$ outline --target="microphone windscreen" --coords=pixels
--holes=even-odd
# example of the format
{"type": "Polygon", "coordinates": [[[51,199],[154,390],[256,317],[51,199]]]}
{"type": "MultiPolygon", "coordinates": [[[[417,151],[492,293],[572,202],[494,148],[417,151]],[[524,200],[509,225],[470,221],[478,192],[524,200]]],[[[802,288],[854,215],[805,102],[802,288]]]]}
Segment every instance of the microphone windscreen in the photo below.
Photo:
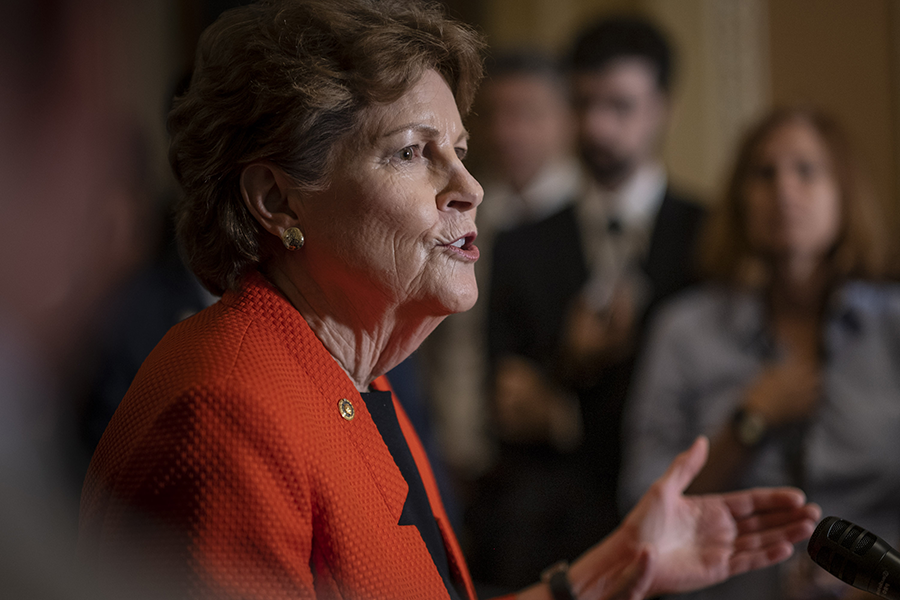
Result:
{"type": "Polygon", "coordinates": [[[884,540],[872,533],[846,520],[835,517],[827,517],[818,524],[808,544],[808,552],[813,561],[828,572],[850,585],[886,598],[900,598],[900,555],[884,540]]]}

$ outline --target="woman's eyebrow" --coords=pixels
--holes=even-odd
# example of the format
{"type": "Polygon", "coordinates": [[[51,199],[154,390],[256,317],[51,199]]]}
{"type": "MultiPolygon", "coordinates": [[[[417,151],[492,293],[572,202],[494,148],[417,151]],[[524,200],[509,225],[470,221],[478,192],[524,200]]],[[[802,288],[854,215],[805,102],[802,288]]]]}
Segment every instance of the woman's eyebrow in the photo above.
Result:
{"type": "MultiPolygon", "coordinates": [[[[417,123],[413,122],[402,125],[392,129],[382,134],[381,137],[384,138],[392,136],[402,132],[413,131],[424,134],[430,137],[439,137],[440,131],[433,126],[422,123],[417,123]]],[[[470,136],[469,131],[463,128],[455,143],[468,140],[470,136]]]]}
{"type": "Polygon", "coordinates": [[[439,135],[439,130],[433,126],[415,122],[402,125],[384,133],[381,137],[389,137],[402,132],[413,131],[426,134],[435,137],[439,135]]]}

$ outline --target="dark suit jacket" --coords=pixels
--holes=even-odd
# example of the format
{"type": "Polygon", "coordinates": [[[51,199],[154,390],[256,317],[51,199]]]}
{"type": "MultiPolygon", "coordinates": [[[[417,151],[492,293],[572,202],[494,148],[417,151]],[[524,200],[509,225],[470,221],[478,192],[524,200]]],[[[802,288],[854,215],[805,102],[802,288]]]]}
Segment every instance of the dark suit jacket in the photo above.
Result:
{"type": "MultiPolygon", "coordinates": [[[[361,397],[351,381],[288,301],[260,276],[253,273],[242,293],[227,293],[220,302],[175,326],[148,357],[102,438],[85,483],[82,500],[80,552],[101,581],[140,588],[134,581],[115,581],[135,563],[152,569],[169,586],[160,597],[264,600],[311,598],[448,598],[447,590],[417,527],[399,524],[409,488],[361,397]],[[346,399],[356,410],[348,420],[339,408],[346,399]]],[[[473,600],[474,592],[461,551],[445,513],[427,458],[401,406],[394,400],[394,409],[421,478],[445,547],[452,577],[463,584],[463,593],[473,600]]],[[[388,383],[382,377],[374,386],[384,390],[388,383]]]]}
{"type": "MultiPolygon", "coordinates": [[[[582,249],[581,235],[574,206],[570,205],[559,212],[541,221],[525,225],[498,235],[494,246],[489,295],[489,345],[492,357],[515,354],[530,358],[549,368],[556,359],[564,320],[569,306],[587,281],[590,274],[582,249]]],[[[647,257],[642,266],[652,286],[649,311],[660,301],[695,281],[693,256],[697,236],[705,211],[703,206],[667,191],[657,213],[647,257]]]]}
{"type": "MultiPolygon", "coordinates": [[[[561,454],[546,445],[502,445],[498,465],[480,482],[466,518],[471,530],[470,562],[476,580],[512,587],[524,584],[532,573],[562,558],[574,558],[611,530],[620,520],[615,500],[620,458],[620,420],[634,361],[633,356],[604,369],[598,380],[588,387],[572,390],[579,395],[585,432],[584,445],[574,453],[561,454]]],[[[574,205],[547,218],[498,235],[494,246],[489,295],[488,337],[492,359],[509,353],[533,360],[552,378],[559,364],[560,338],[569,307],[589,278],[574,205]]],[[[692,282],[693,247],[705,209],[668,191],[658,211],[649,250],[643,268],[652,286],[649,311],[660,301],[692,282]]]]}

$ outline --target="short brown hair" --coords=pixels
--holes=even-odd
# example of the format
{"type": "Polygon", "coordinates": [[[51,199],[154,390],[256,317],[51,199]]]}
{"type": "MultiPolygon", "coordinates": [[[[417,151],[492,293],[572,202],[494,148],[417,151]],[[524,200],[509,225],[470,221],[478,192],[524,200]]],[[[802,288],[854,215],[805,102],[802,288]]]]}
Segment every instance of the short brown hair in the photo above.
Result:
{"type": "Polygon", "coordinates": [[[708,220],[701,241],[700,265],[702,273],[713,279],[746,286],[760,284],[768,275],[753,249],[747,234],[744,194],[748,178],[757,164],[761,147],[773,132],[785,124],[799,122],[808,125],[820,136],[829,154],[833,173],[839,189],[841,206],[841,231],[830,256],[832,271],[836,278],[882,279],[889,275],[891,254],[882,207],[859,166],[846,136],[835,120],[815,109],[791,107],[774,110],[748,131],[741,144],[725,190],[725,195],[708,220]]]}
{"type": "Polygon", "coordinates": [[[177,232],[187,263],[205,286],[216,295],[237,287],[244,272],[266,259],[261,228],[243,204],[239,187],[240,174],[247,165],[264,159],[282,168],[300,189],[315,190],[325,186],[336,159],[338,144],[359,126],[365,108],[394,101],[415,85],[426,69],[436,69],[449,84],[461,113],[467,114],[482,76],[482,38],[466,25],[447,18],[439,6],[411,0],[271,0],[227,11],[202,34],[197,52],[195,69],[187,92],[177,100],[167,122],[171,136],[169,159],[185,195],[177,208],[177,232]]]}

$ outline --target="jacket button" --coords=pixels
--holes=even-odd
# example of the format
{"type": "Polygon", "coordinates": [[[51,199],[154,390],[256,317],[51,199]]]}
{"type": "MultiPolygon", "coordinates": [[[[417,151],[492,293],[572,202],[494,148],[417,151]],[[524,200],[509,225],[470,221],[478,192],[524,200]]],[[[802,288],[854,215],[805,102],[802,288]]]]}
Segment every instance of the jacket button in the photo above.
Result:
{"type": "Polygon", "coordinates": [[[338,403],[339,411],[343,418],[349,421],[353,419],[355,415],[355,408],[349,400],[345,399],[341,399],[338,403]]]}

